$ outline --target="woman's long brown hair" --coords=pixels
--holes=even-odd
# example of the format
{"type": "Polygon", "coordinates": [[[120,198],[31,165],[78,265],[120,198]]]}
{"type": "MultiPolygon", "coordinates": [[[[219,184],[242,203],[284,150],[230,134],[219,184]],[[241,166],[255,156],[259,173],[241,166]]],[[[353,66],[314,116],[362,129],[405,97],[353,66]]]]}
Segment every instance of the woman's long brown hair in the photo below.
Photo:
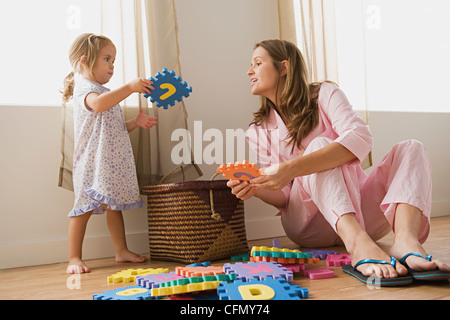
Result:
{"type": "Polygon", "coordinates": [[[320,83],[310,83],[308,76],[307,67],[303,57],[296,45],[290,42],[276,39],[274,40],[266,40],[256,44],[254,48],[262,47],[268,52],[272,59],[274,66],[278,72],[277,89],[277,94],[281,76],[281,62],[286,59],[289,63],[289,66],[285,81],[284,87],[281,92],[281,96],[275,99],[280,102],[278,106],[266,97],[261,97],[261,108],[253,114],[254,118],[251,124],[259,125],[267,119],[270,113],[271,108],[275,109],[283,120],[288,130],[289,145],[292,144],[292,151],[295,146],[300,147],[301,140],[305,137],[317,126],[319,119],[319,115],[317,101],[318,90],[320,87],[320,83]]]}

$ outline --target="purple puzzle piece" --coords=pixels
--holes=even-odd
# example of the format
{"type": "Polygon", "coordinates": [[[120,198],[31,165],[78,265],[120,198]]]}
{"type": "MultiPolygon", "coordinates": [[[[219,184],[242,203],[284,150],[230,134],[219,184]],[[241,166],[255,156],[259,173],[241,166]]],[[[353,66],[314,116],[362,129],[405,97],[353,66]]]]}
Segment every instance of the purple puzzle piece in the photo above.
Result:
{"type": "Polygon", "coordinates": [[[293,272],[286,269],[279,264],[275,262],[249,262],[245,263],[237,263],[233,264],[229,263],[224,264],[223,268],[224,272],[228,274],[235,273],[238,280],[239,279],[245,279],[245,281],[255,278],[261,280],[267,278],[277,278],[282,277],[288,282],[293,281],[293,272]]]}
{"type": "Polygon", "coordinates": [[[166,273],[152,274],[144,276],[137,276],[136,279],[136,284],[149,289],[156,288],[158,288],[161,283],[179,279],[184,278],[186,277],[179,275],[174,272],[169,272],[171,273],[166,273]]]}
{"type": "Polygon", "coordinates": [[[338,255],[330,255],[327,257],[326,264],[328,267],[331,266],[339,267],[346,264],[351,264],[351,258],[349,254],[340,254],[338,255]]]}
{"type": "Polygon", "coordinates": [[[313,254],[313,258],[318,258],[321,260],[322,260],[326,259],[329,255],[333,254],[335,255],[339,254],[337,251],[321,249],[305,249],[301,251],[304,252],[308,252],[313,254]]]}

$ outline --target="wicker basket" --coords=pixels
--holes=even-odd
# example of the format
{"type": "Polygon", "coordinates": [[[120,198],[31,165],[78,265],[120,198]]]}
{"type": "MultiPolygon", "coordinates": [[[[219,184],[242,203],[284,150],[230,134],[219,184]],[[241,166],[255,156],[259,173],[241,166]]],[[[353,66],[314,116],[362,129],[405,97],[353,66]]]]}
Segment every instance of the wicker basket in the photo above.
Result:
{"type": "Polygon", "coordinates": [[[244,206],[242,201],[234,196],[224,180],[215,181],[191,181],[147,186],[143,187],[143,193],[148,195],[148,226],[150,255],[152,259],[174,261],[185,263],[190,263],[222,259],[235,255],[247,253],[249,249],[247,242],[244,217],[244,206]]]}

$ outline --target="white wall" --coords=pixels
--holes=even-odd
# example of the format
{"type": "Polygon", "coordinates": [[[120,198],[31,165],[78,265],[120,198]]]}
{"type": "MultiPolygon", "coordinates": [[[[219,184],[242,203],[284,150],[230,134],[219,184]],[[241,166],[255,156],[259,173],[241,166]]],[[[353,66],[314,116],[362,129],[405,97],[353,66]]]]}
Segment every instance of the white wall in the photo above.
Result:
{"type": "MultiPolygon", "coordinates": [[[[60,157],[59,150],[61,109],[56,107],[0,106],[0,144],[1,148],[0,169],[0,268],[67,261],[67,214],[73,205],[73,193],[57,187],[60,157]]],[[[246,74],[254,44],[259,40],[278,37],[278,25],[275,0],[238,0],[220,1],[198,0],[176,0],[183,77],[193,88],[193,94],[185,101],[189,115],[188,123],[191,130],[194,121],[202,120],[203,130],[210,128],[227,129],[246,128],[251,119],[251,113],[258,108],[258,99],[250,94],[249,80],[246,74]]],[[[450,192],[448,186],[450,175],[447,165],[450,161],[449,132],[450,114],[372,113],[370,121],[374,139],[374,160],[378,161],[396,142],[408,138],[415,138],[424,142],[429,150],[433,167],[433,215],[450,214],[450,192]]],[[[257,200],[250,200],[245,203],[247,233],[250,239],[277,236],[283,234],[275,209],[257,200]]],[[[92,217],[88,225],[84,248],[84,259],[113,256],[114,252],[106,225],[105,216],[92,217]]],[[[145,208],[124,213],[129,247],[138,252],[147,252],[147,220],[145,208]]],[[[209,179],[215,171],[216,165],[200,164],[205,175],[200,179],[209,179]]]]}

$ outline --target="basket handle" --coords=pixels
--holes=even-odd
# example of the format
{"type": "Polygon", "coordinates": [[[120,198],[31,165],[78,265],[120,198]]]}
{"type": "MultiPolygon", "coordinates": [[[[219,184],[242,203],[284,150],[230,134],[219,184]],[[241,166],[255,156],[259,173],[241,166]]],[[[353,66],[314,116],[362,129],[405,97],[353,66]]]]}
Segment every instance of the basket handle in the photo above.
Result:
{"type": "MultiPolygon", "coordinates": [[[[213,197],[213,190],[211,189],[209,190],[210,194],[210,203],[211,209],[212,215],[211,213],[211,218],[215,220],[220,220],[221,218],[220,214],[219,214],[215,211],[213,197]]],[[[218,174],[219,176],[219,173],[215,173],[210,180],[211,181],[213,181],[218,174]]]]}
{"type": "Polygon", "coordinates": [[[186,180],[185,174],[184,171],[183,165],[178,165],[178,166],[174,168],[174,169],[164,176],[162,177],[159,183],[160,184],[162,184],[165,179],[172,174],[178,169],[181,169],[183,177],[183,182],[187,181],[186,180]]]}

